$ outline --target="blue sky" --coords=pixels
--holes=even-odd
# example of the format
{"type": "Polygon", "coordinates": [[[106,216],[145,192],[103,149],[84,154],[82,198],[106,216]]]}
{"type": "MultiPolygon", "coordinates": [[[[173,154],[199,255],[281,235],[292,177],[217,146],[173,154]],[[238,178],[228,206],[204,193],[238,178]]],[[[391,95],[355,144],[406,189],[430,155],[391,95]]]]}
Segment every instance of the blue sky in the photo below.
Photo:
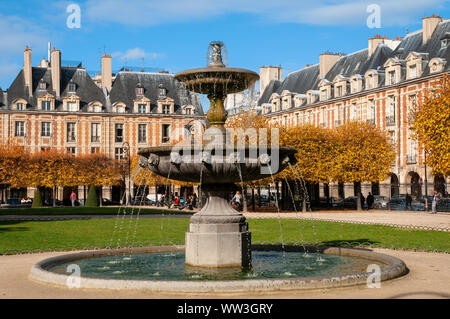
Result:
{"type": "Polygon", "coordinates": [[[325,51],[350,53],[367,47],[367,39],[376,34],[386,35],[390,37],[404,36],[407,28],[411,32],[421,28],[421,18],[435,13],[450,19],[450,1],[438,0],[377,0],[366,1],[344,0],[306,0],[302,1],[284,0],[230,0],[226,1],[206,0],[96,0],[74,1],[0,1],[0,87],[7,89],[23,65],[23,51],[26,44],[32,47],[33,65],[37,64],[42,57],[47,55],[47,42],[61,50],[63,60],[80,60],[89,71],[100,70],[100,56],[105,52],[113,55],[113,70],[125,66],[141,66],[163,68],[175,73],[184,69],[205,66],[208,43],[213,40],[221,40],[226,44],[230,66],[248,68],[257,72],[262,65],[282,65],[283,75],[301,68],[306,64],[317,64],[319,54],[325,51]],[[81,28],[69,29],[65,21],[69,15],[66,11],[68,4],[77,3],[81,9],[81,28]],[[380,6],[381,28],[368,28],[366,21],[370,14],[365,11],[371,2],[380,6]]]}

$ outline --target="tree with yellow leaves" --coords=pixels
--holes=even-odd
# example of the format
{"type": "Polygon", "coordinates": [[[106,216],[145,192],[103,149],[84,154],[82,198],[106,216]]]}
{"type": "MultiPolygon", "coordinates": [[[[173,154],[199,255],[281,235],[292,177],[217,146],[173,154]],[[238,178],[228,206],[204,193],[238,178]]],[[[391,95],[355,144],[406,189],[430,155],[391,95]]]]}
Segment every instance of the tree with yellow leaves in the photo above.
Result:
{"type": "MultiPolygon", "coordinates": [[[[354,121],[352,121],[336,128],[333,132],[336,148],[333,154],[334,158],[331,164],[332,168],[329,173],[332,180],[343,183],[360,182],[378,182],[383,180],[389,175],[391,165],[395,158],[395,153],[393,145],[389,143],[389,138],[386,133],[377,128],[375,125],[354,121]]],[[[357,198],[357,209],[361,210],[361,190],[358,189],[357,198]]]]}
{"type": "Polygon", "coordinates": [[[412,116],[411,129],[415,138],[423,145],[426,153],[426,164],[431,167],[435,175],[450,176],[450,75],[444,75],[433,88],[425,91],[424,100],[422,104],[419,100],[412,108],[412,116]]]}

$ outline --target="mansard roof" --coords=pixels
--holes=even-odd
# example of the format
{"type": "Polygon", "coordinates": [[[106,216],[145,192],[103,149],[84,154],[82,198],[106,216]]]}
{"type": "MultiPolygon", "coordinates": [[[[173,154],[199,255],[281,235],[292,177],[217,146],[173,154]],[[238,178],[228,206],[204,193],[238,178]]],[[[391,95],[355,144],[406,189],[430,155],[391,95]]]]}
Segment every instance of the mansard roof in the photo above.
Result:
{"type": "MultiPolygon", "coordinates": [[[[55,105],[56,109],[62,106],[62,97],[69,95],[69,83],[73,83],[76,84],[76,94],[80,99],[80,109],[83,110],[91,102],[96,100],[105,105],[106,101],[104,93],[93,81],[84,69],[62,67],[61,70],[60,84],[61,92],[60,94],[61,98],[55,100],[55,105]]],[[[21,98],[27,101],[29,105],[29,109],[37,109],[37,96],[49,93],[55,96],[55,90],[54,90],[50,68],[34,67],[32,69],[32,87],[33,97],[29,96],[27,88],[25,86],[24,74],[22,69],[8,90],[8,105],[12,104],[14,100],[21,98]],[[47,90],[40,90],[38,86],[41,81],[47,82],[47,90]]]]}
{"type": "Polygon", "coordinates": [[[144,96],[150,99],[151,107],[152,111],[157,108],[157,104],[159,97],[159,89],[162,88],[166,89],[166,96],[174,100],[175,108],[175,113],[180,113],[183,105],[192,104],[195,108],[195,113],[203,116],[203,111],[198,96],[184,88],[181,82],[175,80],[174,75],[165,73],[135,72],[123,71],[119,72],[112,86],[110,94],[110,100],[111,104],[118,102],[122,102],[129,106],[133,105],[136,98],[136,88],[139,83],[144,89],[144,96]]]}
{"type": "MultiPolygon", "coordinates": [[[[450,30],[450,20],[445,20],[437,26],[430,39],[423,45],[422,30],[411,33],[404,38],[394,50],[383,44],[379,45],[373,54],[369,58],[368,49],[362,50],[340,57],[323,79],[333,81],[336,76],[340,75],[349,78],[356,74],[366,75],[369,70],[373,70],[379,74],[379,84],[384,86],[384,65],[388,59],[396,59],[403,62],[410,53],[414,52],[430,60],[436,57],[450,62],[450,45],[444,48],[441,47],[441,39],[446,37],[450,30]]],[[[258,103],[261,104],[269,102],[269,99],[273,92],[279,93],[287,89],[291,92],[304,94],[309,90],[317,90],[319,84],[322,79],[319,76],[319,65],[317,64],[312,66],[290,73],[285,80],[277,85],[269,85],[262,95],[258,103]]],[[[429,65],[425,64],[423,70],[422,77],[430,74],[429,65]]],[[[450,71],[450,63],[447,63],[444,68],[444,72],[450,71]]],[[[402,74],[402,79],[405,79],[405,74],[402,74]]]]}

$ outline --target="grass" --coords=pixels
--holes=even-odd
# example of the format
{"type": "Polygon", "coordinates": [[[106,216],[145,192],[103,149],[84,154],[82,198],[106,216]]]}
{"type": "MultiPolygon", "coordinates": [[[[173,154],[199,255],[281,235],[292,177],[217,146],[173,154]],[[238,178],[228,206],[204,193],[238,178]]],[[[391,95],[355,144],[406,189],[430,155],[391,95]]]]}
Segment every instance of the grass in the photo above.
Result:
{"type": "MultiPolygon", "coordinates": [[[[108,219],[69,220],[65,221],[6,221],[0,222],[0,254],[11,254],[23,252],[99,248],[111,246],[116,247],[118,243],[122,246],[131,245],[135,246],[144,245],[184,244],[185,233],[188,229],[189,218],[176,218],[140,219],[137,225],[135,238],[136,219],[108,219]]],[[[367,225],[321,221],[309,221],[288,219],[279,221],[275,219],[250,219],[249,223],[253,243],[278,243],[291,244],[312,243],[336,246],[367,246],[371,245],[390,248],[400,248],[433,251],[450,251],[450,233],[434,231],[402,229],[389,226],[367,225]]]]}
{"type": "MultiPolygon", "coordinates": [[[[0,209],[0,216],[3,215],[55,215],[53,216],[62,215],[117,215],[119,207],[43,207],[39,208],[20,208],[0,209]]],[[[140,210],[140,214],[164,214],[168,215],[175,214],[180,214],[180,211],[181,210],[173,210],[153,208],[143,208],[140,210]]],[[[191,214],[193,213],[186,209],[181,212],[183,214],[191,214]]],[[[139,207],[135,207],[134,211],[135,215],[139,210],[139,207]]],[[[130,212],[132,209],[127,207],[125,211],[130,212]]],[[[123,206],[121,210],[123,213],[123,206]]]]}

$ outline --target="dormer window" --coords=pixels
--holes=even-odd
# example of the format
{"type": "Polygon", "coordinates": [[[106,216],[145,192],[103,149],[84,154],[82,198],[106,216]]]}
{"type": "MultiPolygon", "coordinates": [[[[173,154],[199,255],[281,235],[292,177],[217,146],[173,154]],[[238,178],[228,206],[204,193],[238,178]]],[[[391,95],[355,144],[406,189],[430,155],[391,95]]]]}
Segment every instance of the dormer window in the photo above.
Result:
{"type": "Polygon", "coordinates": [[[441,42],[441,49],[443,49],[447,47],[449,43],[449,39],[442,39],[441,42]]]}
{"type": "Polygon", "coordinates": [[[167,104],[163,104],[162,107],[163,114],[170,114],[170,105],[167,104]]]}
{"type": "Polygon", "coordinates": [[[140,84],[142,83],[138,83],[136,87],[136,95],[139,96],[143,96],[144,94],[144,89],[142,85],[140,84]]]}
{"type": "Polygon", "coordinates": [[[17,110],[21,110],[20,111],[24,110],[24,103],[19,102],[18,104],[17,102],[17,110]]]}
{"type": "Polygon", "coordinates": [[[396,83],[396,76],[395,71],[390,71],[388,74],[389,80],[389,84],[392,85],[396,83]]]}
{"type": "Polygon", "coordinates": [[[159,86],[159,97],[163,98],[166,97],[166,90],[161,83],[159,86]]]}
{"type": "Polygon", "coordinates": [[[138,113],[146,113],[146,111],[147,105],[145,104],[138,104],[138,113]]]}
{"type": "Polygon", "coordinates": [[[39,90],[46,90],[46,86],[47,86],[45,81],[42,80],[40,81],[38,86],[39,90]]]}
{"type": "Polygon", "coordinates": [[[74,93],[76,92],[76,84],[74,83],[69,83],[69,84],[68,88],[69,92],[74,93]]]}
{"type": "Polygon", "coordinates": [[[409,68],[409,78],[416,78],[417,76],[417,69],[416,65],[411,65],[409,68]]]}
{"type": "Polygon", "coordinates": [[[50,111],[51,109],[51,101],[43,101],[45,100],[41,101],[41,109],[45,111],[50,111]]]}

